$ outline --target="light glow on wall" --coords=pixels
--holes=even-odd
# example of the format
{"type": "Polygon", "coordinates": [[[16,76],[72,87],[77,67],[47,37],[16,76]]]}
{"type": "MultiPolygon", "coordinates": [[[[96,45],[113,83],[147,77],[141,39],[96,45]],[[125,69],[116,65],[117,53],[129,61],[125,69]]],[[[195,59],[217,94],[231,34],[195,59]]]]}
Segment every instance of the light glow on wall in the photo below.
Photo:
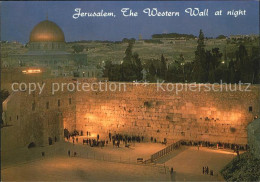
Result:
{"type": "Polygon", "coordinates": [[[29,69],[27,70],[23,70],[22,73],[27,74],[41,73],[42,71],[39,69],[29,69]]]}

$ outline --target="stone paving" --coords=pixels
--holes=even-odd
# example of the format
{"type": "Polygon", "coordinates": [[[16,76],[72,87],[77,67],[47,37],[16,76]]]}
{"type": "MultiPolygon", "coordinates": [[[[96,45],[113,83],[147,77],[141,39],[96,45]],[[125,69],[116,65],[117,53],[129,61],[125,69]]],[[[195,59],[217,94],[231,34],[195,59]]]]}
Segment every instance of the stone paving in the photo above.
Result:
{"type": "Polygon", "coordinates": [[[147,165],[137,164],[136,157],[142,157],[146,159],[155,152],[160,150],[166,146],[161,144],[141,143],[136,143],[129,148],[122,147],[116,148],[110,144],[106,147],[102,148],[91,147],[80,143],[73,145],[72,143],[62,142],[49,147],[40,148],[36,148],[24,157],[26,150],[16,157],[15,164],[10,161],[5,163],[1,171],[3,181],[16,180],[14,181],[27,180],[39,181],[42,180],[82,180],[86,181],[88,180],[131,181],[179,181],[201,181],[224,180],[219,176],[218,171],[224,167],[228,162],[232,160],[234,156],[234,152],[205,148],[196,149],[198,147],[182,147],[165,158],[158,160],[156,165],[152,164],[147,165]],[[214,176],[202,175],[202,166],[207,166],[215,172],[214,176]],[[72,152],[77,151],[77,157],[68,157],[67,153],[68,149],[72,152]],[[46,151],[45,157],[39,157],[42,150],[46,151]],[[169,168],[174,167],[174,174],[170,175],[169,168]],[[29,160],[28,156],[32,157],[29,160]]]}

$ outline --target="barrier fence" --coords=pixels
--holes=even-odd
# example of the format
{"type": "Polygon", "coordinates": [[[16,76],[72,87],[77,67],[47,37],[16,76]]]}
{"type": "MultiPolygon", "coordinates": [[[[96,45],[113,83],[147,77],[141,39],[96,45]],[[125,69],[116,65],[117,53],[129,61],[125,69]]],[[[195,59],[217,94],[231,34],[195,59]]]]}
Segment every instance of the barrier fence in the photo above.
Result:
{"type": "Polygon", "coordinates": [[[179,142],[176,142],[159,151],[155,153],[152,155],[151,154],[151,158],[150,161],[153,162],[162,157],[168,154],[174,150],[179,148],[181,144],[181,141],[177,141],[179,142]]]}

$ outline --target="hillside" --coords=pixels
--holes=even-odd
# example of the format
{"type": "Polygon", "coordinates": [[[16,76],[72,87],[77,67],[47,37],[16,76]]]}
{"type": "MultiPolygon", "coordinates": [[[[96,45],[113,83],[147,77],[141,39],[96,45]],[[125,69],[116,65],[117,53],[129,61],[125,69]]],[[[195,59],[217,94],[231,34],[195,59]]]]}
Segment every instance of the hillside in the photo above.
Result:
{"type": "Polygon", "coordinates": [[[240,154],[240,159],[237,157],[232,160],[221,172],[226,181],[259,181],[260,179],[260,160],[258,159],[257,159],[248,152],[245,153],[241,155],[240,154]]]}

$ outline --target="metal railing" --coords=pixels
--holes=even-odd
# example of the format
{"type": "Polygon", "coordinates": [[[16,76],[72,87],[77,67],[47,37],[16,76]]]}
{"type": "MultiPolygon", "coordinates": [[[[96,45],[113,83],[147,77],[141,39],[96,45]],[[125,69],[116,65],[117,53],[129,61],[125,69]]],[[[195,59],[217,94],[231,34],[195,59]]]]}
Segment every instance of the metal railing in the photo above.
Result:
{"type": "Polygon", "coordinates": [[[155,153],[152,155],[151,154],[151,158],[150,161],[153,162],[162,157],[168,154],[174,150],[179,148],[181,144],[181,141],[177,141],[179,142],[176,142],[159,151],[155,153]]]}

